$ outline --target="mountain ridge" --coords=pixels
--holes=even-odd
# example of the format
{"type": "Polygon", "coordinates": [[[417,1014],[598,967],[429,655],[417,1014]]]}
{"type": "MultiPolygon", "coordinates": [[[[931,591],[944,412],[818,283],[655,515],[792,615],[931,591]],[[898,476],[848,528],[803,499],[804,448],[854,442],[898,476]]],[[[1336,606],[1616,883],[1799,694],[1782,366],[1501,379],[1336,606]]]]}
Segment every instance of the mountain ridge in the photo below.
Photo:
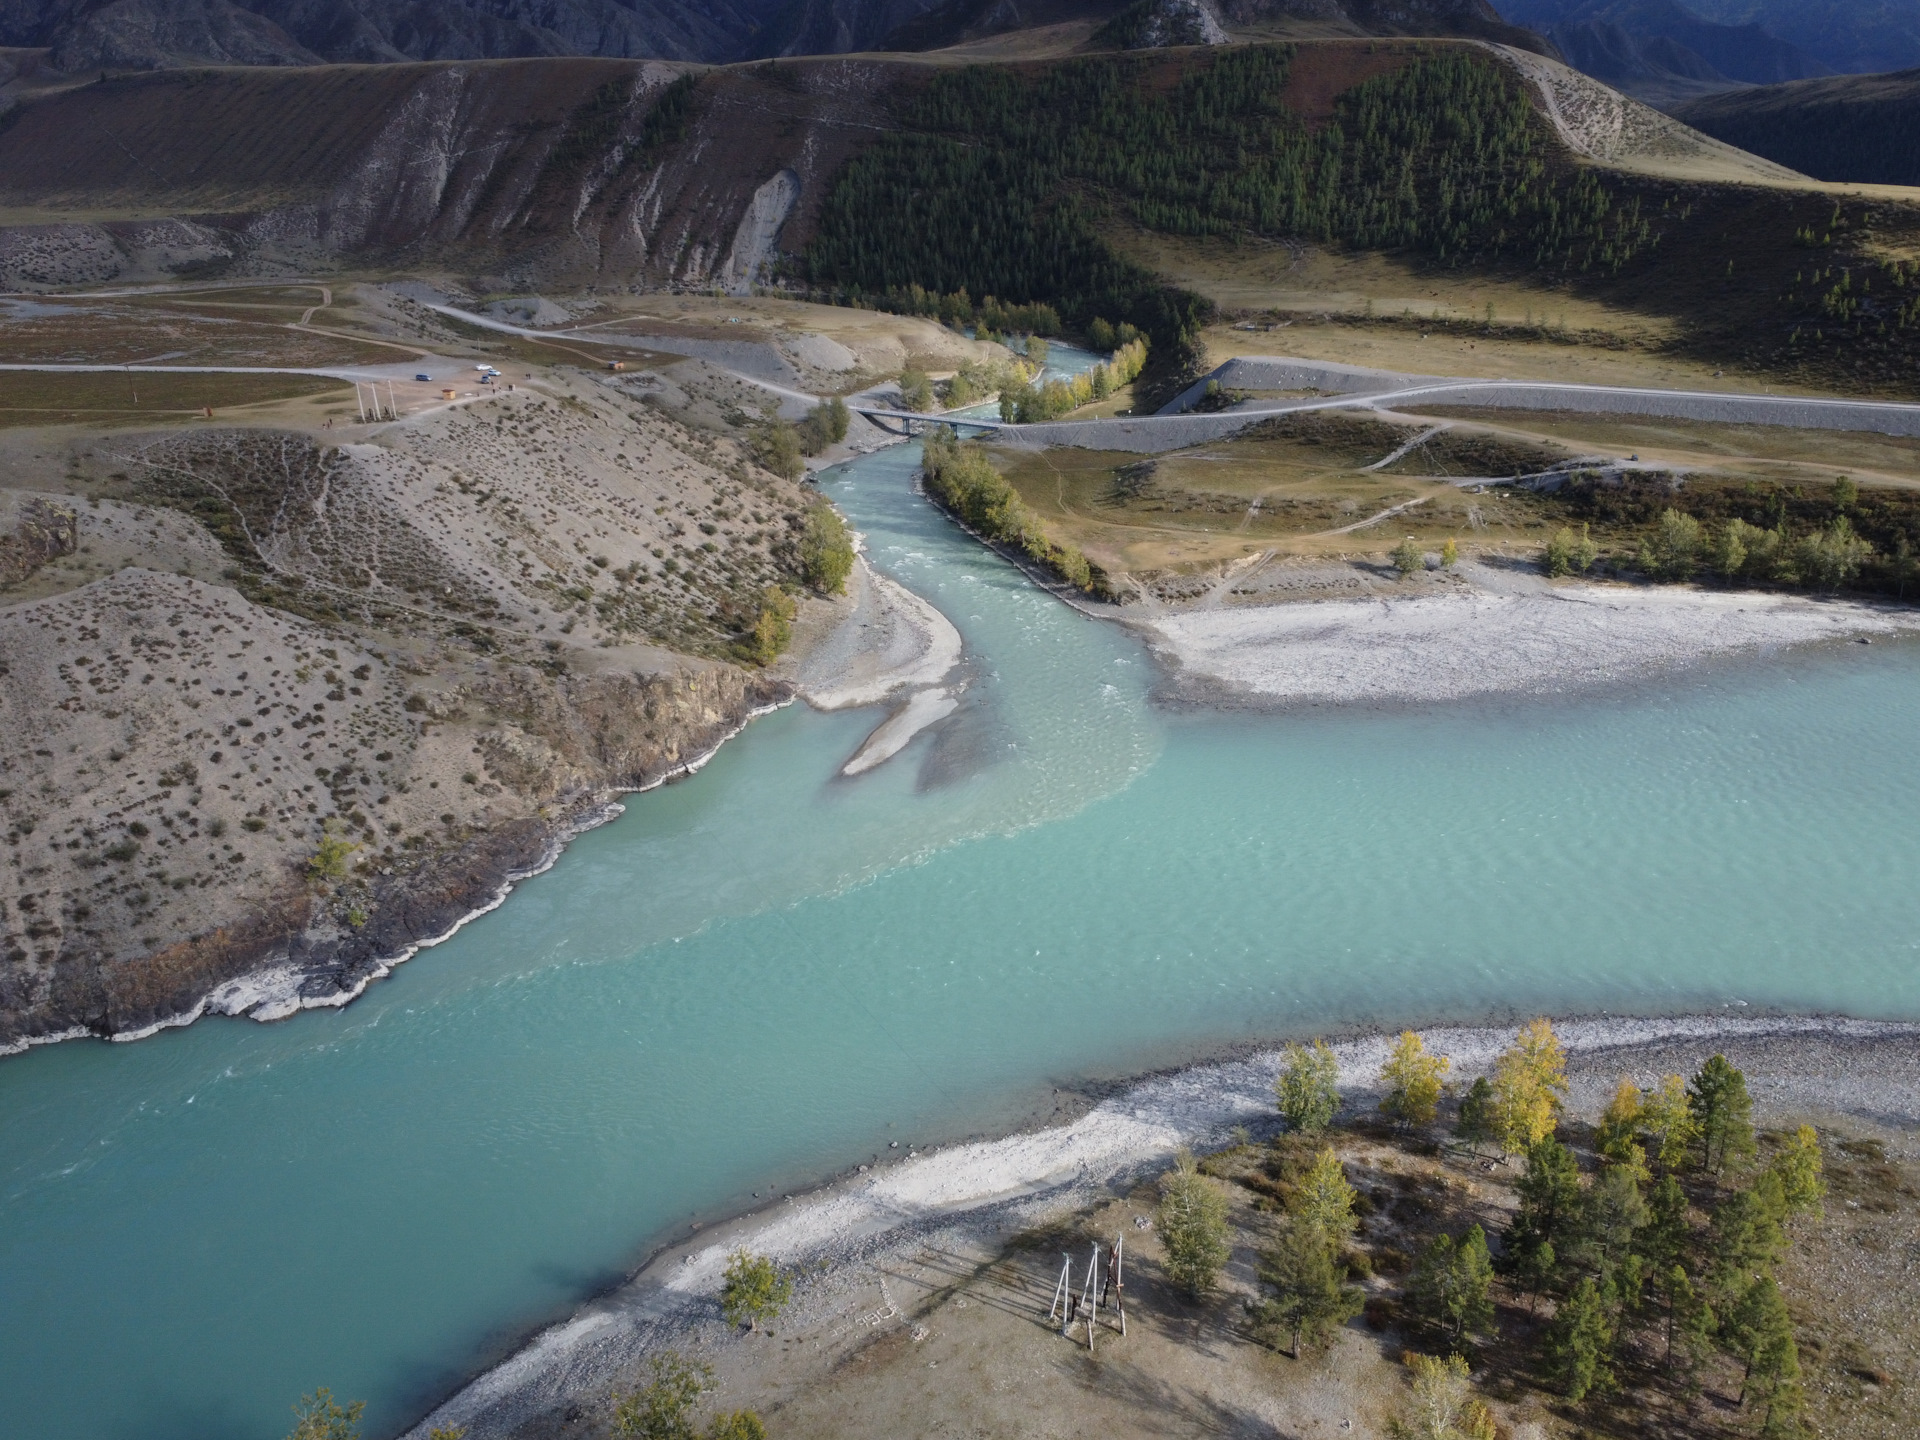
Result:
{"type": "Polygon", "coordinates": [[[1708,96],[1674,108],[1675,117],[1706,134],[1815,177],[1830,182],[1920,185],[1920,67],[1887,74],[1823,77],[1708,96]]]}

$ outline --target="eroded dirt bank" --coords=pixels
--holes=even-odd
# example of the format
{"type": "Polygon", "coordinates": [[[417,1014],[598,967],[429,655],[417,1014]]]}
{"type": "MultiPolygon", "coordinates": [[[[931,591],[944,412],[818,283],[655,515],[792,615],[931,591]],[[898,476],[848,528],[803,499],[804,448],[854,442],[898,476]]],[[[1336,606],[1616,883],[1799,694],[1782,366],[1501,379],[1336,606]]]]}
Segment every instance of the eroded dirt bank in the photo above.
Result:
{"type": "Polygon", "coordinates": [[[334,440],[323,430],[201,428],[160,433],[11,432],[6,465],[22,488],[0,492],[12,583],[0,605],[0,783],[6,845],[0,876],[0,1050],[77,1034],[128,1035],[209,1009],[270,1017],[351,997],[389,960],[445,933],[597,812],[615,792],[652,784],[695,761],[789,688],[733,657],[774,585],[795,582],[807,494],[755,465],[743,445],[683,425],[611,387],[560,373],[507,394],[334,440]]]}

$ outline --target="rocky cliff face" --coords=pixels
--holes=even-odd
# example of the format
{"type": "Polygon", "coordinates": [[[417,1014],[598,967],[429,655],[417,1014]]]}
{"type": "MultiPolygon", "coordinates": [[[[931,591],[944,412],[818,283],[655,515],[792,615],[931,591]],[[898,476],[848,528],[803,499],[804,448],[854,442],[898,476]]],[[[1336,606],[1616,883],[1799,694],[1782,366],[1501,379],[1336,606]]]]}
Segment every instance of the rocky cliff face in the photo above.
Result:
{"type": "Polygon", "coordinates": [[[418,65],[313,70],[170,72],[112,80],[32,101],[0,135],[0,192],[14,206],[57,211],[77,203],[127,219],[18,225],[0,232],[0,285],[41,287],[165,275],[262,274],[327,268],[342,259],[400,266],[425,262],[499,279],[498,289],[554,284],[705,284],[726,271],[738,248],[797,250],[837,168],[884,130],[886,96],[925,77],[921,67],[868,60],[790,62],[697,75],[672,127],[650,118],[681,72],[668,64],[565,60],[499,65],[418,65]]]}
{"type": "Polygon", "coordinates": [[[211,64],[282,65],[514,58],[564,55],[716,61],[741,59],[762,29],[771,6],[713,0],[681,5],[662,0],[386,0],[111,0],[11,0],[0,7],[0,44],[50,48],[53,64],[72,73],[106,69],[152,69],[211,64]]]}

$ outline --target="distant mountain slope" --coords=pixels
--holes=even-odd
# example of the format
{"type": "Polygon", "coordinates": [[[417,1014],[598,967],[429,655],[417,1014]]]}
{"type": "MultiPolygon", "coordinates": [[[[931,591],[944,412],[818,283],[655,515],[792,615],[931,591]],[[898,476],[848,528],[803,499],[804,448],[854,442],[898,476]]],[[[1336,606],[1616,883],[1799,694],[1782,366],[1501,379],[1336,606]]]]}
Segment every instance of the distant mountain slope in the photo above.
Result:
{"type": "Polygon", "coordinates": [[[1767,84],[1827,74],[1832,67],[1755,23],[1723,24],[1708,20],[1673,0],[1507,0],[1503,14],[1546,35],[1575,68],[1637,96],[1658,103],[1742,84],[1767,84]]]}
{"type": "MultiPolygon", "coordinates": [[[[0,45],[51,48],[53,63],[67,70],[160,68],[203,63],[286,64],[392,62],[410,59],[478,59],[570,55],[722,61],[745,57],[767,25],[797,7],[786,0],[530,0],[198,0],[0,0],[0,45]]],[[[870,0],[820,0],[854,15],[870,0]]],[[[874,36],[898,21],[889,15],[874,36]]]]}
{"type": "Polygon", "coordinates": [[[1229,34],[1277,21],[1309,21],[1320,34],[1457,37],[1482,39],[1544,53],[1549,48],[1533,32],[1504,20],[1489,0],[946,0],[889,35],[884,48],[905,51],[931,50],[1012,31],[1093,18],[1109,22],[1093,37],[1096,45],[1132,48],[1165,44],[1218,43],[1220,26],[1229,34]]]}
{"type": "Polygon", "coordinates": [[[1920,66],[1920,0],[1688,0],[1689,7],[1705,18],[1727,24],[1757,23],[1771,34],[1793,44],[1842,74],[1885,72],[1920,66]]]}
{"type": "MultiPolygon", "coordinates": [[[[665,59],[720,63],[767,57],[841,54],[871,50],[918,51],[1075,20],[1098,25],[1128,9],[1128,0],[0,0],[0,47],[48,48],[53,67],[72,73],[174,68],[204,64],[287,65],[580,56],[665,59]]],[[[1231,27],[1293,17],[1352,34],[1462,36],[1542,49],[1537,37],[1502,20],[1488,0],[1156,0],[1204,18],[1192,37],[1184,24],[1133,26],[1138,44],[1224,38],[1214,14],[1231,27]]]]}
{"type": "Polygon", "coordinates": [[[1892,74],[1832,77],[1737,91],[1699,99],[1673,111],[1682,122],[1724,141],[1820,179],[1842,182],[1920,185],[1920,68],[1892,74]]]}

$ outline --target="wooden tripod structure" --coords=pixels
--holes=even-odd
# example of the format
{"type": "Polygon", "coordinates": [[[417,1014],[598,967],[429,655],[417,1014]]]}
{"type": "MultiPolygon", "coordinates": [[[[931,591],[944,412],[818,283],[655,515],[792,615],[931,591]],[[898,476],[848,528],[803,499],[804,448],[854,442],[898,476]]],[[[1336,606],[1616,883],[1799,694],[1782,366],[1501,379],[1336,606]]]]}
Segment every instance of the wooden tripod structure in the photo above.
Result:
{"type": "Polygon", "coordinates": [[[1124,1238],[1120,1237],[1108,1248],[1103,1276],[1101,1245],[1094,1241],[1079,1292],[1075,1295],[1073,1283],[1073,1261],[1070,1254],[1063,1255],[1063,1267],[1053,1293],[1047,1318],[1050,1322],[1058,1315],[1063,1337],[1070,1337],[1076,1324],[1084,1317],[1089,1351],[1094,1351],[1099,1308],[1105,1300],[1116,1313],[1119,1332],[1124,1338],[1126,1331],[1122,1271],[1124,1238]]]}

